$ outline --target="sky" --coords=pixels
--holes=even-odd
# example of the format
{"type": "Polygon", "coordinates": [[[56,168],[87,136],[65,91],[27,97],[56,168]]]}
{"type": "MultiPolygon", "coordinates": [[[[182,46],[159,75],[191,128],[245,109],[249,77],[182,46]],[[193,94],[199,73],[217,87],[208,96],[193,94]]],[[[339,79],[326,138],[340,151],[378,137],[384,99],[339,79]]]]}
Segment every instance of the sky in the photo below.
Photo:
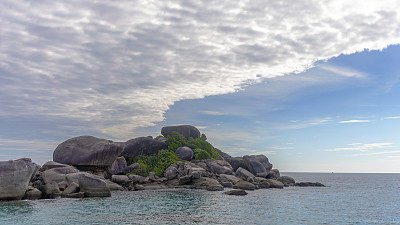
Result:
{"type": "Polygon", "coordinates": [[[2,0],[0,6],[0,161],[28,157],[40,165],[52,159],[52,151],[62,142],[75,136],[90,135],[117,141],[123,141],[142,136],[158,136],[163,126],[185,124],[190,124],[199,128],[214,146],[234,156],[250,154],[265,154],[276,168],[289,172],[400,172],[400,90],[400,2],[387,0],[381,1],[320,1],[194,1],[73,1],[20,1],[2,0]]]}

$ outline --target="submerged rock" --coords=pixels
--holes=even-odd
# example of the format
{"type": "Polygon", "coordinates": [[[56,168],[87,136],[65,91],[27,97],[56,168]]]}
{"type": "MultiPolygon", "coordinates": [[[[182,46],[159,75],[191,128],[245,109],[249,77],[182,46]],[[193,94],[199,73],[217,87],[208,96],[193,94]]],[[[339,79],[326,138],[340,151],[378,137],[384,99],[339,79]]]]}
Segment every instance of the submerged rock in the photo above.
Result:
{"type": "Polygon", "coordinates": [[[234,189],[236,190],[232,190],[224,192],[224,194],[229,195],[234,195],[243,196],[248,194],[245,190],[239,189],[234,189]]]}
{"type": "Polygon", "coordinates": [[[308,187],[308,186],[319,187],[325,187],[325,185],[321,183],[317,182],[302,182],[298,183],[295,183],[295,186],[308,187]]]}

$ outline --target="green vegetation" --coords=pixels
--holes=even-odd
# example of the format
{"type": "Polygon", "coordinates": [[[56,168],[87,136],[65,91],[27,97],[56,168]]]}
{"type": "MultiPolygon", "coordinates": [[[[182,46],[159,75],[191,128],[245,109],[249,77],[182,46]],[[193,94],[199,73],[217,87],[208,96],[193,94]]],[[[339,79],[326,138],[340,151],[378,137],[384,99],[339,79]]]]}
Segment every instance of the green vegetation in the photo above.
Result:
{"type": "Polygon", "coordinates": [[[200,138],[193,139],[193,138],[186,139],[184,136],[176,132],[172,132],[172,134],[168,136],[167,141],[168,146],[171,151],[176,151],[177,148],[185,146],[189,147],[194,151],[195,159],[198,160],[214,158],[215,159],[221,159],[221,156],[216,152],[211,144],[206,141],[206,137],[203,133],[200,138]]]}
{"type": "Polygon", "coordinates": [[[169,166],[176,163],[180,160],[175,153],[168,150],[161,150],[158,154],[150,156],[141,156],[130,158],[128,160],[128,164],[139,163],[140,165],[140,169],[133,170],[130,174],[135,174],[143,176],[148,176],[150,172],[154,172],[156,176],[162,176],[162,175],[169,166]]]}
{"type": "Polygon", "coordinates": [[[206,141],[207,139],[204,134],[199,138],[195,139],[191,138],[187,139],[181,134],[176,132],[172,132],[172,134],[167,137],[167,143],[170,150],[161,150],[158,154],[150,156],[140,156],[127,159],[128,165],[135,163],[140,163],[140,169],[133,170],[130,174],[134,174],[144,176],[148,176],[150,172],[154,172],[158,176],[162,176],[165,171],[170,165],[182,160],[178,158],[175,152],[178,148],[186,146],[192,148],[196,160],[210,159],[211,158],[217,159],[221,159],[221,156],[216,152],[211,144],[206,141]]]}
{"type": "Polygon", "coordinates": [[[194,149],[193,150],[196,161],[197,160],[210,159],[211,157],[211,155],[209,153],[202,149],[198,148],[194,149]]]}

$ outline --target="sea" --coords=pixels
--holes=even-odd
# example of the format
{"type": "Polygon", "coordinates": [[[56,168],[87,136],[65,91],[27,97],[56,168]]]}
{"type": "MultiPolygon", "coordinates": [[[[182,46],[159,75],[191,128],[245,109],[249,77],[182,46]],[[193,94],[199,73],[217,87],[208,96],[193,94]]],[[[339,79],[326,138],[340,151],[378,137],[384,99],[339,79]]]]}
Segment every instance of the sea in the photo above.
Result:
{"type": "Polygon", "coordinates": [[[291,176],[298,182],[302,181],[321,182],[327,187],[289,187],[282,189],[262,189],[248,192],[247,196],[231,196],[223,194],[223,191],[213,192],[201,190],[179,189],[171,189],[154,191],[112,192],[112,197],[105,198],[66,199],[9,201],[0,202],[0,224],[146,224],[288,224],[400,224],[400,174],[366,174],[344,173],[281,173],[281,175],[291,176]]]}

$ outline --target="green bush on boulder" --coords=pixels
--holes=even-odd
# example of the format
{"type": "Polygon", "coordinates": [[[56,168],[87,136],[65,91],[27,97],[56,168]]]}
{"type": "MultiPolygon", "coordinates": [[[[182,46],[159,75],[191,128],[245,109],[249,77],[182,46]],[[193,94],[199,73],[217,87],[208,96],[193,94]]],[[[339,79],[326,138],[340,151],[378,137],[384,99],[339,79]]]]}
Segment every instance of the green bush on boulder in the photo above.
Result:
{"type": "Polygon", "coordinates": [[[161,150],[158,154],[150,156],[141,156],[130,158],[128,160],[128,164],[139,163],[140,165],[140,169],[136,169],[131,172],[130,174],[134,174],[144,176],[148,176],[150,172],[154,172],[156,176],[161,176],[170,165],[176,163],[180,160],[174,152],[167,150],[161,150]]]}

